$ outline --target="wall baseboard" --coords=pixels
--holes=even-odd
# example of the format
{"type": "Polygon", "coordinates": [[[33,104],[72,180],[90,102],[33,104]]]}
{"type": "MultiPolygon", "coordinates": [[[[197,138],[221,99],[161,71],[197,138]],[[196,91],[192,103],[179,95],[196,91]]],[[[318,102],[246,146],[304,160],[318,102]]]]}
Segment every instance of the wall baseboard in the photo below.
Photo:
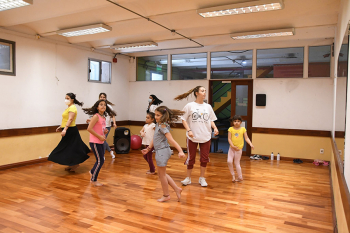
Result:
{"type": "MultiPolygon", "coordinates": [[[[332,137],[330,131],[318,130],[312,130],[292,129],[274,128],[270,128],[252,127],[252,133],[273,134],[304,136],[328,137],[332,137]]],[[[41,134],[54,133],[58,125],[54,126],[48,126],[40,127],[24,128],[8,129],[0,130],[0,138],[5,137],[19,136],[41,134]]],[[[144,126],[145,122],[143,121],[124,120],[122,121],[118,121],[116,122],[118,126],[126,126],[130,125],[137,126],[144,126]]],[[[335,138],[344,138],[345,133],[340,131],[335,131],[335,138]]],[[[86,130],[89,124],[77,124],[78,130],[86,130]]],[[[182,123],[176,123],[170,127],[181,129],[185,129],[182,123]]]]}
{"type": "Polygon", "coordinates": [[[15,163],[3,165],[0,166],[0,170],[2,170],[14,168],[28,165],[40,163],[48,162],[48,158],[46,157],[44,158],[43,158],[32,160],[26,161],[15,163]]]}

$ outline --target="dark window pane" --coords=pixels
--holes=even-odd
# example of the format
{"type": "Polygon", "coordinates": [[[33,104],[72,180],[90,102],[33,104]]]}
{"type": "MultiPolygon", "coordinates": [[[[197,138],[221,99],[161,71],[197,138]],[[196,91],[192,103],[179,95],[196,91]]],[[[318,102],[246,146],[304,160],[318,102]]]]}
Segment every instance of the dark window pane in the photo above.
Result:
{"type": "Polygon", "coordinates": [[[137,57],[136,62],[137,60],[137,81],[152,81],[163,80],[167,80],[167,55],[161,55],[159,56],[137,57]]]}
{"type": "Polygon", "coordinates": [[[187,80],[206,79],[207,75],[207,53],[198,53],[194,54],[184,54],[172,55],[172,75],[171,79],[174,80],[187,80]]]}
{"type": "Polygon", "coordinates": [[[303,76],[304,49],[305,48],[299,47],[301,48],[289,48],[271,49],[267,49],[257,50],[257,78],[302,78],[303,76]]]}
{"type": "Polygon", "coordinates": [[[330,77],[330,69],[331,47],[332,46],[329,45],[325,46],[315,46],[309,47],[309,53],[308,72],[308,77],[330,77]]]}
{"type": "Polygon", "coordinates": [[[338,61],[338,67],[337,76],[340,77],[347,77],[348,63],[348,46],[347,44],[343,44],[341,47],[341,48],[338,61]]]}
{"type": "Polygon", "coordinates": [[[252,50],[245,50],[243,51],[235,51],[215,52],[211,53],[211,79],[223,79],[244,78],[252,78],[252,54],[253,54],[252,50]]]}

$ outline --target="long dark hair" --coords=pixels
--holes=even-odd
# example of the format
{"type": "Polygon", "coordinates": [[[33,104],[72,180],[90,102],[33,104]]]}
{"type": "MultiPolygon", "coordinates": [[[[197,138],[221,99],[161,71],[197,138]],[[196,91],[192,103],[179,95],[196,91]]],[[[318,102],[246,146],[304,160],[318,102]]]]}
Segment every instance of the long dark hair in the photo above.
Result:
{"type": "Polygon", "coordinates": [[[160,123],[164,123],[173,124],[173,126],[175,122],[179,120],[181,115],[185,114],[185,112],[180,110],[172,109],[167,108],[169,107],[163,106],[159,106],[154,110],[160,112],[162,115],[160,119],[160,123]]]}
{"type": "Polygon", "coordinates": [[[110,106],[114,106],[114,104],[107,100],[107,94],[105,93],[100,93],[99,96],[100,99],[101,95],[104,95],[106,99],[107,104],[112,105],[110,106]]]}
{"type": "Polygon", "coordinates": [[[163,103],[163,101],[157,98],[155,95],[151,94],[150,97],[151,95],[154,100],[152,104],[153,105],[161,105],[159,104],[163,103]]]}
{"type": "Polygon", "coordinates": [[[204,86],[196,86],[196,87],[191,89],[187,92],[182,94],[175,97],[175,98],[173,99],[178,101],[188,97],[189,95],[193,93],[196,98],[197,98],[196,92],[199,92],[199,89],[204,86]]]}
{"type": "Polygon", "coordinates": [[[91,116],[97,114],[95,113],[99,113],[98,109],[97,109],[100,103],[101,102],[105,102],[106,104],[106,111],[104,112],[104,116],[107,116],[107,114],[111,117],[118,115],[112,110],[108,107],[107,102],[106,100],[100,99],[102,100],[98,100],[91,108],[84,108],[82,109],[86,114],[91,115],[91,116]]]}
{"type": "Polygon", "coordinates": [[[76,99],[76,95],[73,93],[67,93],[66,95],[70,97],[73,101],[73,103],[79,105],[79,106],[83,106],[84,103],[79,101],[76,99]]]}

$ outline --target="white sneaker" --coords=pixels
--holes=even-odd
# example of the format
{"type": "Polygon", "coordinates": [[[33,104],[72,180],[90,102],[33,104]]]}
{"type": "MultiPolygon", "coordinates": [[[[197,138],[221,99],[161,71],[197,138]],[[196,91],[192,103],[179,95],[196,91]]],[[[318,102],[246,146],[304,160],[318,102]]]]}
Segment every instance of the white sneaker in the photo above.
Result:
{"type": "Polygon", "coordinates": [[[207,183],[204,177],[200,177],[199,180],[199,184],[203,187],[207,187],[208,184],[207,183]]]}
{"type": "Polygon", "coordinates": [[[180,182],[185,186],[191,184],[191,178],[187,177],[182,181],[180,182]]]}
{"type": "Polygon", "coordinates": [[[110,151],[110,153],[113,160],[115,157],[114,153],[112,152],[114,151],[110,151]]]}

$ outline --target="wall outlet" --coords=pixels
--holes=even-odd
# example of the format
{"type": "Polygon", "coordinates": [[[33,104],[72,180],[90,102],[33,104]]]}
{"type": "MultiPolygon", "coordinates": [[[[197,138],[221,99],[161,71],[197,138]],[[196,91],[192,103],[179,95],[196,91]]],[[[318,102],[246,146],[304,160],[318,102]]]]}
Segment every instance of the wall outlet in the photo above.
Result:
{"type": "Polygon", "coordinates": [[[342,150],[338,150],[340,156],[341,154],[342,156],[342,150]]]}
{"type": "Polygon", "coordinates": [[[324,149],[320,149],[320,154],[323,154],[324,153],[324,149]]]}
{"type": "Polygon", "coordinates": [[[43,157],[39,156],[39,160],[40,159],[43,157]]]}

